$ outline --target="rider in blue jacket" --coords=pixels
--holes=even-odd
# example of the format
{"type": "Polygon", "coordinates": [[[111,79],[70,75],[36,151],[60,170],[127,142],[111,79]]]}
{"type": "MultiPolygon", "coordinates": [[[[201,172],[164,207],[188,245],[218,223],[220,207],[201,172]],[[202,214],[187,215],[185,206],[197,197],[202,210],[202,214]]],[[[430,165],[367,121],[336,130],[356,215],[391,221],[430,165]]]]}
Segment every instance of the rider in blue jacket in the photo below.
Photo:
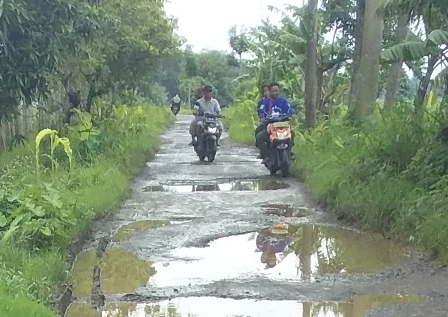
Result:
{"type": "MultiPolygon", "coordinates": [[[[295,112],[288,102],[285,98],[279,97],[279,83],[271,83],[269,86],[270,94],[270,98],[263,99],[259,108],[259,116],[261,120],[261,125],[256,129],[259,131],[256,135],[256,146],[259,148],[261,157],[264,158],[267,156],[267,143],[268,139],[267,124],[266,117],[273,113],[284,114],[288,114],[292,116],[290,117],[295,117],[295,112]]],[[[293,134],[292,136],[292,145],[293,143],[293,134]]]]}

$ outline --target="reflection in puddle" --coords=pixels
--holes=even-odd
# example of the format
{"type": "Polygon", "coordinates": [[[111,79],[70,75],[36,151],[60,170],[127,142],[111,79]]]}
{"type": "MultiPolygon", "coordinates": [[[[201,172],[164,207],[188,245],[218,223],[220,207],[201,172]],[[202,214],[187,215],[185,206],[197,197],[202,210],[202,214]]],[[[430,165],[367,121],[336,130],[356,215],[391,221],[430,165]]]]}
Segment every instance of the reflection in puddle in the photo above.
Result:
{"type": "Polygon", "coordinates": [[[142,221],[137,221],[120,227],[112,239],[113,242],[120,242],[129,240],[133,233],[137,231],[142,231],[152,229],[158,227],[164,226],[170,224],[170,221],[156,220],[146,220],[142,221]]]}
{"type": "Polygon", "coordinates": [[[243,180],[231,182],[224,183],[202,184],[178,185],[157,185],[149,186],[144,189],[145,192],[160,192],[164,191],[168,192],[187,193],[191,192],[214,191],[257,191],[276,190],[289,188],[288,184],[274,180],[268,179],[264,179],[260,180],[243,180]]]}
{"type": "MultiPolygon", "coordinates": [[[[219,317],[242,316],[267,317],[277,316],[288,317],[310,317],[314,316],[325,317],[364,317],[369,310],[379,307],[396,305],[424,303],[424,299],[419,297],[406,295],[383,294],[385,295],[363,296],[355,297],[352,301],[339,303],[334,302],[318,303],[290,301],[271,301],[237,300],[220,298],[206,297],[177,298],[170,301],[166,301],[158,303],[144,304],[108,304],[103,312],[100,317],[172,317],[219,317]]],[[[92,315],[80,314],[79,303],[76,307],[71,306],[66,317],[95,317],[100,315],[92,315]]],[[[86,307],[83,312],[88,312],[86,307]]]]}
{"type": "Polygon", "coordinates": [[[400,249],[389,242],[379,237],[336,228],[312,225],[279,225],[261,232],[227,237],[213,241],[205,248],[182,248],[172,251],[170,256],[180,260],[167,263],[163,262],[158,262],[154,264],[157,274],[150,279],[149,284],[158,287],[187,285],[192,284],[205,284],[224,279],[235,279],[243,277],[260,275],[275,279],[296,279],[309,278],[314,281],[316,276],[330,273],[371,273],[378,272],[392,265],[399,263],[402,258],[400,249]]]}
{"type": "Polygon", "coordinates": [[[98,261],[97,257],[94,250],[89,250],[79,253],[76,259],[73,268],[73,296],[78,297],[87,297],[91,295],[92,288],[93,284],[93,270],[98,261]]]}
{"type": "Polygon", "coordinates": [[[305,217],[310,215],[311,213],[309,209],[308,208],[300,207],[296,207],[292,205],[276,204],[269,204],[260,206],[267,209],[265,213],[265,214],[269,215],[273,215],[283,217],[305,217]]]}
{"type": "Polygon", "coordinates": [[[139,259],[132,253],[122,248],[112,248],[105,253],[100,266],[101,270],[101,288],[104,294],[115,294],[131,292],[140,287],[145,285],[150,277],[156,273],[151,263],[139,259]]]}

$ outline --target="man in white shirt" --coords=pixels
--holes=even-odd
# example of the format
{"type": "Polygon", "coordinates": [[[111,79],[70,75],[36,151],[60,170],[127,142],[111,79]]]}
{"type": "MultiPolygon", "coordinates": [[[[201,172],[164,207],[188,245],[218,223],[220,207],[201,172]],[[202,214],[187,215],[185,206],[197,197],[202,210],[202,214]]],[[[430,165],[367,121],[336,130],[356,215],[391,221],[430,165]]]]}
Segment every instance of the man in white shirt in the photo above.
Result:
{"type": "MultiPolygon", "coordinates": [[[[209,114],[218,115],[220,114],[221,110],[219,103],[216,99],[211,96],[213,91],[211,86],[205,86],[203,89],[204,97],[196,101],[199,108],[198,110],[198,114],[192,122],[190,128],[190,132],[192,139],[189,145],[193,145],[197,142],[196,138],[200,135],[203,125],[203,119],[205,114],[209,114]]],[[[218,119],[218,128],[219,132],[218,137],[218,141],[222,134],[222,124],[218,119]]]]}
{"type": "Polygon", "coordinates": [[[181,101],[179,96],[178,95],[177,93],[173,98],[172,101],[174,104],[179,104],[180,102],[181,101]]]}

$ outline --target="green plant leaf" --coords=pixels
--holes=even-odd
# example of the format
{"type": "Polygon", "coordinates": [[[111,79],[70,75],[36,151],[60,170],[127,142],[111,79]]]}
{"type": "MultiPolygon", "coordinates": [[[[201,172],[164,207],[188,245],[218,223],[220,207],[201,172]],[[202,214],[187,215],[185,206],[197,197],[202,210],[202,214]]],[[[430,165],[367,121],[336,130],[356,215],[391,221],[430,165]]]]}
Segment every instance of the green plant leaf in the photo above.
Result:
{"type": "Polygon", "coordinates": [[[41,206],[36,206],[35,204],[34,208],[31,209],[34,215],[35,215],[39,217],[44,217],[45,215],[45,209],[41,206]]]}
{"type": "Polygon", "coordinates": [[[3,228],[8,224],[8,220],[7,219],[3,214],[4,213],[0,213],[0,227],[3,228]]]}
{"type": "Polygon", "coordinates": [[[39,230],[40,232],[46,236],[51,236],[52,234],[51,230],[47,227],[41,227],[39,230]]]}

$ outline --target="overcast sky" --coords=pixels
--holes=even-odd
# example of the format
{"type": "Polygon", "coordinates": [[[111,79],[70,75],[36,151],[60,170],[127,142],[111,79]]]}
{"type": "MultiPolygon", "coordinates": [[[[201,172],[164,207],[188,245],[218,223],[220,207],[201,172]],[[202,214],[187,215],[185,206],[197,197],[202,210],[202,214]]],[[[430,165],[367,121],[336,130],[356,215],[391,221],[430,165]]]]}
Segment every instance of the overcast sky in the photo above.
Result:
{"type": "Polygon", "coordinates": [[[280,16],[268,11],[267,6],[272,5],[279,8],[284,9],[287,4],[302,5],[304,0],[197,0],[169,0],[170,3],[166,3],[165,7],[168,14],[178,18],[178,34],[186,38],[189,45],[193,45],[194,51],[198,52],[203,49],[213,49],[231,51],[228,42],[228,30],[234,25],[252,27],[259,25],[261,20],[269,17],[273,22],[278,21],[280,16]]]}

